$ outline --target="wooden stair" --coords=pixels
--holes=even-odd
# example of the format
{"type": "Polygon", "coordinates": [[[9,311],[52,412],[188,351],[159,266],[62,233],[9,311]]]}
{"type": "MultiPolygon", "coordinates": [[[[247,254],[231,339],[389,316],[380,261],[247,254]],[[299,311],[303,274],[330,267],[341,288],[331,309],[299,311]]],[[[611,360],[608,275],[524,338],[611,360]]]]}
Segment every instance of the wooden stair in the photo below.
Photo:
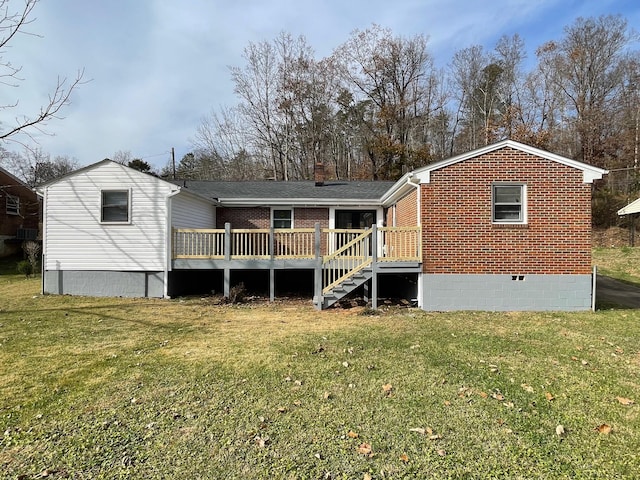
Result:
{"type": "Polygon", "coordinates": [[[363,285],[372,278],[372,271],[369,267],[368,269],[363,269],[350,276],[323,294],[320,299],[314,298],[314,302],[319,309],[325,309],[332,306],[347,296],[359,287],[363,285]]]}

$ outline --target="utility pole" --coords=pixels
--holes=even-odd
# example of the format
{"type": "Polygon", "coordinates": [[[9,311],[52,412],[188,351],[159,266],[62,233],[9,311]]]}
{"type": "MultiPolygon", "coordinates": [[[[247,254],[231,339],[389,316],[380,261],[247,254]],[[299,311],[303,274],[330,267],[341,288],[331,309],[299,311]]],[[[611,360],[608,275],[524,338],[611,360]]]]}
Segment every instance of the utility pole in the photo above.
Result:
{"type": "Polygon", "coordinates": [[[174,181],[176,178],[176,173],[175,154],[175,150],[173,146],[171,149],[172,164],[173,176],[174,181]]]}

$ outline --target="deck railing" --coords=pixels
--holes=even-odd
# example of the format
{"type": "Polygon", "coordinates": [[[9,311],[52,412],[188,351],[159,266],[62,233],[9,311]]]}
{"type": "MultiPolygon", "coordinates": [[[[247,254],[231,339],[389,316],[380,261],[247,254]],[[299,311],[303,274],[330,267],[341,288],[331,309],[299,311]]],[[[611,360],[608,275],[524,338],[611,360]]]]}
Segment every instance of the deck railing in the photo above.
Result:
{"type": "MultiPolygon", "coordinates": [[[[173,229],[172,251],[174,259],[311,259],[316,258],[316,230],[312,228],[301,229],[186,229],[173,229]]],[[[379,227],[377,231],[377,260],[382,262],[421,261],[421,250],[420,227],[379,227]]],[[[319,256],[325,257],[333,254],[371,230],[353,229],[321,229],[321,235],[319,256]]],[[[352,254],[342,255],[358,257],[365,254],[371,255],[372,243],[368,240],[366,246],[361,242],[356,242],[361,250],[352,254]]]]}
{"type": "Polygon", "coordinates": [[[377,242],[382,246],[382,255],[378,257],[378,261],[384,262],[405,261],[421,261],[421,229],[418,225],[414,227],[385,227],[377,228],[381,239],[377,242]]]}
{"type": "Polygon", "coordinates": [[[199,258],[220,259],[224,258],[225,229],[173,229],[173,258],[178,259],[199,258]]]}

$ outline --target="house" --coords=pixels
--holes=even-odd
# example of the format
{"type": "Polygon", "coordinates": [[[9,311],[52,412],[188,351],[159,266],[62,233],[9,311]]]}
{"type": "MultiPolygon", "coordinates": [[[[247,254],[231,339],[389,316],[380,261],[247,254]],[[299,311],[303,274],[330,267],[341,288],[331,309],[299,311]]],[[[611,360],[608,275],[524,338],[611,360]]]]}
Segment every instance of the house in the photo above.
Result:
{"type": "Polygon", "coordinates": [[[37,240],[40,209],[39,199],[36,193],[26,184],[0,166],[0,257],[14,254],[18,252],[24,240],[37,240]]]}
{"type": "Polygon", "coordinates": [[[636,199],[636,200],[623,207],[617,211],[618,216],[628,216],[629,239],[629,243],[631,246],[635,246],[636,219],[640,211],[640,199],[636,199]]]}
{"type": "Polygon", "coordinates": [[[607,171],[508,140],[411,171],[396,182],[359,182],[325,181],[321,167],[314,182],[227,182],[165,181],[107,160],[80,169],[40,188],[44,201],[44,293],[167,297],[191,293],[223,292],[226,296],[241,281],[263,286],[272,300],[291,283],[305,285],[317,308],[328,307],[357,288],[376,306],[382,290],[394,289],[426,310],[578,310],[591,308],[593,281],[591,262],[591,184],[607,171]]]}

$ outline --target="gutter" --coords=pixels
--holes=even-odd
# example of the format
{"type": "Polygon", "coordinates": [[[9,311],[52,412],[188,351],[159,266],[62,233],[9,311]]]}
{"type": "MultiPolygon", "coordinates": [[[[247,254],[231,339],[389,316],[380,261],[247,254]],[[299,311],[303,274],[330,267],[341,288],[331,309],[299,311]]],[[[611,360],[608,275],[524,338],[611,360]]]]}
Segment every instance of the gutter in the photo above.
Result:
{"type": "Polygon", "coordinates": [[[409,172],[399,179],[397,183],[389,189],[381,199],[383,206],[387,207],[394,203],[399,199],[405,196],[411,187],[418,188],[422,180],[413,172],[409,172]]]}
{"type": "Polygon", "coordinates": [[[382,206],[381,199],[331,199],[295,198],[267,199],[269,200],[254,198],[217,198],[221,207],[263,207],[267,206],[322,207],[359,206],[365,205],[382,206]]]}

